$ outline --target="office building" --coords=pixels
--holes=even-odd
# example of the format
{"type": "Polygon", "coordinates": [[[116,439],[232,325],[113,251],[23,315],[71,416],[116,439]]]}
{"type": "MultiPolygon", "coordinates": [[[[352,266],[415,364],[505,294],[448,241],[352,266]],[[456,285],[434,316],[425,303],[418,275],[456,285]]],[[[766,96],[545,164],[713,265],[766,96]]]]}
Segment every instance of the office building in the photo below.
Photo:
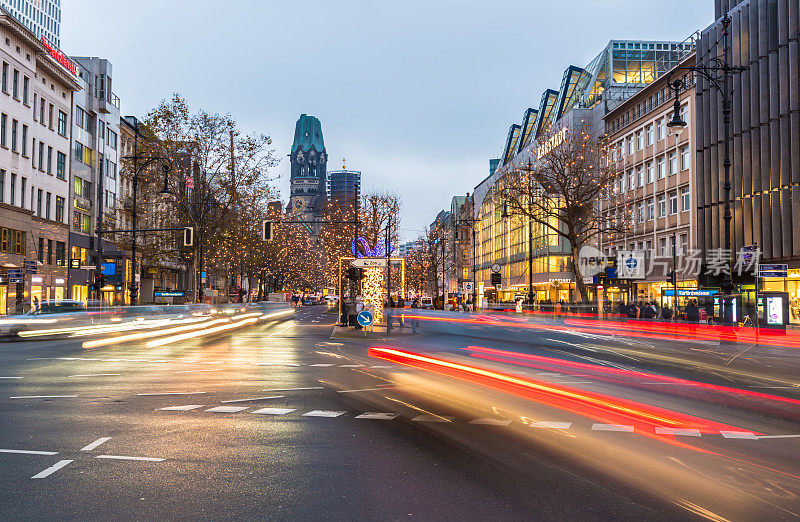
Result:
{"type": "Polygon", "coordinates": [[[361,171],[356,171],[343,169],[328,172],[328,197],[332,203],[340,203],[348,201],[352,202],[359,198],[361,194],[361,171]]]}
{"type": "Polygon", "coordinates": [[[57,49],[61,44],[60,36],[61,20],[61,0],[0,0],[0,7],[5,10],[20,23],[33,33],[36,39],[40,40],[44,37],[49,44],[57,49]]]}

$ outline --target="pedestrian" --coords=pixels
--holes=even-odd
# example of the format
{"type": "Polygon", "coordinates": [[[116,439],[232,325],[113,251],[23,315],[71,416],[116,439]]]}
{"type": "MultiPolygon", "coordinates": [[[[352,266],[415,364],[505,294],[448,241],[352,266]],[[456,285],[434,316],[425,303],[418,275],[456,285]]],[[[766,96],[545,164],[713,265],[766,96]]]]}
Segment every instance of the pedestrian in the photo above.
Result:
{"type": "MultiPolygon", "coordinates": [[[[398,299],[396,304],[397,308],[404,309],[405,307],[405,302],[401,293],[398,297],[398,299]]],[[[404,328],[404,318],[402,310],[399,314],[398,320],[400,324],[400,329],[404,328]]]]}
{"type": "Polygon", "coordinates": [[[699,321],[699,309],[694,299],[690,300],[685,309],[686,321],[695,323],[699,321]]]}

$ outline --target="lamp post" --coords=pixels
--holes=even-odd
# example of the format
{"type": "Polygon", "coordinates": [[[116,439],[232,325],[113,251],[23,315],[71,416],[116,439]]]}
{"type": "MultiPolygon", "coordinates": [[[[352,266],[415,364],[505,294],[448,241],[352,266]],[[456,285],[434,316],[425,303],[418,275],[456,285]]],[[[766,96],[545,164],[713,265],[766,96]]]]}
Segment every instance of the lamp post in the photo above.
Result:
{"type": "Polygon", "coordinates": [[[129,284],[130,304],[135,305],[138,299],[138,283],[135,278],[138,274],[136,257],[137,209],[138,179],[139,173],[150,165],[156,162],[161,162],[164,175],[164,185],[159,194],[163,196],[170,194],[167,184],[167,176],[172,167],[172,164],[168,157],[150,154],[140,154],[138,147],[138,139],[140,135],[139,127],[140,123],[138,119],[134,119],[134,155],[122,158],[133,160],[132,192],[132,204],[133,208],[132,217],[131,262],[132,268],[131,273],[132,279],[129,284]]]}
{"type": "Polygon", "coordinates": [[[706,80],[710,86],[717,90],[722,99],[722,109],[724,132],[724,182],[723,187],[725,200],[723,217],[724,221],[724,249],[728,256],[727,267],[721,287],[723,294],[728,295],[732,294],[735,287],[731,277],[731,246],[730,231],[732,216],[731,210],[730,147],[731,133],[730,129],[732,106],[730,82],[732,72],[743,72],[747,67],[729,65],[730,48],[729,35],[731,19],[727,12],[721,21],[723,32],[722,36],[723,46],[723,57],[708,60],[708,65],[704,64],[691,67],[674,67],[667,76],[667,82],[672,90],[674,98],[674,110],[672,119],[667,124],[678,137],[688,123],[681,117],[680,103],[678,96],[681,90],[690,87],[682,78],[671,79],[677,70],[686,70],[706,80]]]}

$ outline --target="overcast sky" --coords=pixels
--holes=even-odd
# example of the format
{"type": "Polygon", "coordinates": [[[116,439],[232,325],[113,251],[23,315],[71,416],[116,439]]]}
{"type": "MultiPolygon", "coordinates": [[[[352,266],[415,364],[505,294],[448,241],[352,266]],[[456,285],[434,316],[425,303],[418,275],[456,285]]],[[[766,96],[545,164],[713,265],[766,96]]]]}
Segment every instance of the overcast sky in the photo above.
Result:
{"type": "Polygon", "coordinates": [[[530,0],[526,1],[410,0],[399,2],[332,0],[277,1],[265,0],[63,0],[62,48],[68,54],[106,57],[113,63],[113,89],[121,100],[121,113],[140,116],[175,91],[182,93],[194,107],[233,115],[245,130],[270,134],[281,163],[277,168],[284,200],[288,199],[288,154],[296,120],[302,112],[320,117],[331,170],[339,168],[346,157],[348,169],[362,170],[363,189],[395,192],[402,200],[401,232],[405,240],[413,239],[455,195],[470,192],[488,173],[488,158],[499,156],[510,123],[519,123],[526,107],[537,107],[544,88],[558,89],[564,69],[570,65],[584,66],[612,39],[682,40],[712,22],[714,0],[530,0]]]}

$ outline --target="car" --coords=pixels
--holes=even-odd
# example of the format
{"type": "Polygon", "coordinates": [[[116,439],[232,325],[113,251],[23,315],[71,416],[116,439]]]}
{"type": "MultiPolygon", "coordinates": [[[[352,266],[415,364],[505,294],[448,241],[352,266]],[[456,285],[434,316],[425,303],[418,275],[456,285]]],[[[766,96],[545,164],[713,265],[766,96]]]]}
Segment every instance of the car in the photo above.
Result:
{"type": "Polygon", "coordinates": [[[427,309],[433,309],[433,302],[432,297],[427,296],[423,296],[420,301],[420,308],[427,309]]]}

